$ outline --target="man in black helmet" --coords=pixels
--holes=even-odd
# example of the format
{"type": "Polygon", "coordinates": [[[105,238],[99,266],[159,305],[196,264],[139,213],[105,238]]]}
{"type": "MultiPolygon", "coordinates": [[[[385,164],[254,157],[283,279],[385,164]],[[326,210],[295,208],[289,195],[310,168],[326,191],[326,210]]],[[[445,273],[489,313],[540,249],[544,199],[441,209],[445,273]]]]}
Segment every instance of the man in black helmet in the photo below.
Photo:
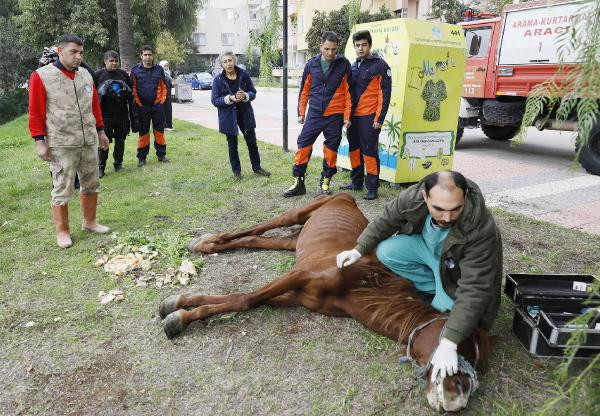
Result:
{"type": "MultiPolygon", "coordinates": [[[[119,68],[119,54],[113,50],[108,50],[104,56],[105,68],[96,72],[98,94],[100,101],[103,119],[105,124],[104,129],[110,142],[115,142],[113,153],[115,171],[119,171],[122,167],[125,139],[131,127],[136,131],[133,109],[132,81],[126,72],[119,68]]],[[[103,150],[99,148],[99,176],[103,178],[110,149],[103,150]]]]}

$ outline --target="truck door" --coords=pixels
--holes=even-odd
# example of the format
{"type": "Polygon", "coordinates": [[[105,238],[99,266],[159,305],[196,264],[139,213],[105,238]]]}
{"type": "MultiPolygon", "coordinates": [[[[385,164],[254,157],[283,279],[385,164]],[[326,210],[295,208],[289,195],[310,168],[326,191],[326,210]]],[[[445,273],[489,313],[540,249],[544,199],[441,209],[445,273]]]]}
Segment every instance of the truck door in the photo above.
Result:
{"type": "MultiPolygon", "coordinates": [[[[492,36],[492,25],[488,25],[465,27],[465,33],[467,52],[467,57],[463,89],[463,97],[481,98],[485,97],[486,85],[486,77],[489,66],[488,63],[490,56],[492,36]]],[[[490,77],[490,82],[493,78],[494,77],[490,77]]]]}

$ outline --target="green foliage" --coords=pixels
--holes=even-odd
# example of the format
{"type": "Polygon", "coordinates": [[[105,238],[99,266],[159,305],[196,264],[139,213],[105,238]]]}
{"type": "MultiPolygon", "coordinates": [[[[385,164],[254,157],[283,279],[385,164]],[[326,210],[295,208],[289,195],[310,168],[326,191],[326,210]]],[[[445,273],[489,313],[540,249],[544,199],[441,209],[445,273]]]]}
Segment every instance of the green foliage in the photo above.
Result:
{"type": "MultiPolygon", "coordinates": [[[[51,46],[62,33],[75,33],[85,41],[86,61],[93,64],[99,62],[103,52],[110,43],[110,14],[105,11],[106,0],[84,0],[77,2],[72,2],[65,0],[19,0],[20,15],[16,16],[16,21],[20,28],[22,36],[37,50],[41,51],[44,46],[51,46]]],[[[111,27],[116,27],[116,17],[113,12],[114,25],[111,27]]]]}
{"type": "MultiPolygon", "coordinates": [[[[115,0],[83,0],[76,2],[64,0],[19,0],[19,9],[21,13],[16,18],[22,35],[38,52],[45,46],[52,45],[62,33],[75,33],[85,41],[85,60],[93,66],[101,66],[103,53],[109,49],[118,50],[117,14],[115,0]]],[[[198,0],[132,0],[132,9],[135,52],[144,44],[155,45],[162,30],[170,32],[179,44],[186,40],[194,29],[198,0]]]]}
{"type": "Polygon", "coordinates": [[[432,0],[431,7],[429,14],[430,17],[438,18],[447,23],[454,24],[463,20],[463,14],[465,10],[470,9],[477,13],[477,10],[464,4],[459,0],[432,0]]]}
{"type": "Polygon", "coordinates": [[[328,13],[316,10],[313,19],[312,24],[306,35],[306,40],[310,54],[315,55],[319,53],[320,38],[323,31],[332,31],[338,34],[341,40],[339,51],[343,53],[347,41],[350,35],[351,28],[354,24],[391,19],[394,15],[383,5],[378,12],[374,14],[369,14],[368,11],[362,11],[357,14],[356,3],[360,6],[360,1],[353,1],[348,4],[344,5],[341,9],[332,11],[328,13]]]}
{"type": "Polygon", "coordinates": [[[196,12],[200,4],[204,1],[196,0],[164,0],[165,5],[162,9],[163,20],[161,18],[163,30],[167,30],[180,42],[186,41],[196,26],[197,22],[196,12]]]}
{"type": "MultiPolygon", "coordinates": [[[[37,67],[36,51],[29,45],[22,40],[17,27],[13,19],[9,17],[0,17],[0,56],[3,56],[0,60],[0,92],[16,89],[22,83],[26,82],[31,71],[37,67]]],[[[4,111],[0,111],[0,124],[2,119],[6,120],[4,111]]],[[[11,111],[8,106],[5,111],[11,111]]],[[[1,100],[6,104],[6,99],[1,100]]]]}
{"type": "MultiPolygon", "coordinates": [[[[575,372],[571,370],[574,363],[575,355],[586,339],[585,329],[588,322],[600,312],[600,302],[588,300],[585,306],[591,307],[589,311],[570,322],[577,327],[569,339],[565,351],[566,360],[561,363],[555,370],[556,383],[555,390],[555,396],[547,402],[538,414],[542,416],[571,415],[595,415],[600,414],[600,354],[596,354],[583,370],[575,372]]],[[[600,296],[600,284],[596,283],[593,287],[592,295],[600,296]]]]}
{"type": "Polygon", "coordinates": [[[7,122],[26,112],[28,104],[27,89],[16,89],[0,93],[0,124],[7,122]]]}
{"type": "Polygon", "coordinates": [[[259,85],[264,86],[274,85],[274,81],[272,73],[273,67],[279,59],[280,55],[277,43],[278,42],[279,30],[281,23],[278,12],[279,0],[269,0],[269,10],[267,19],[263,26],[263,32],[254,31],[250,33],[250,38],[246,53],[247,57],[253,56],[252,48],[259,47],[260,53],[259,85]]]}
{"type": "Polygon", "coordinates": [[[167,60],[172,65],[177,65],[183,63],[187,54],[190,52],[182,43],[176,40],[170,32],[165,30],[160,33],[156,42],[156,53],[157,57],[156,60],[167,60]]]}
{"type": "Polygon", "coordinates": [[[557,37],[558,48],[557,53],[561,64],[556,74],[546,81],[535,86],[528,97],[520,131],[516,139],[516,143],[524,142],[528,128],[541,116],[555,112],[557,121],[564,121],[574,119],[578,121],[576,136],[578,144],[578,156],[582,148],[588,143],[590,132],[596,123],[600,109],[599,105],[600,91],[600,28],[600,2],[596,2],[594,7],[579,15],[583,17],[574,21],[568,30],[557,37]],[[566,56],[573,56],[577,65],[564,64],[566,56]]]}
{"type": "Polygon", "coordinates": [[[143,231],[136,230],[120,233],[114,233],[112,237],[116,239],[118,250],[124,253],[137,250],[140,246],[145,246],[151,251],[156,251],[167,258],[171,264],[180,265],[182,257],[186,257],[187,251],[186,247],[189,237],[185,234],[171,230],[161,233],[155,236],[143,231]]]}

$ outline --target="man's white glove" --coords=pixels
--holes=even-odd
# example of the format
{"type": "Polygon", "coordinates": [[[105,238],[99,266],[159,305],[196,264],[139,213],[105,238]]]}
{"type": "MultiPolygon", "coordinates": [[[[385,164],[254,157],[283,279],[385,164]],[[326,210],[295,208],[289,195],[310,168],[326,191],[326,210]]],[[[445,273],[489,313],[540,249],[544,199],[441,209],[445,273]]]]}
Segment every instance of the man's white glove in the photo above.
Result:
{"type": "Polygon", "coordinates": [[[358,261],[362,256],[360,252],[355,249],[344,251],[336,256],[337,267],[340,268],[348,266],[358,261]]]}
{"type": "Polygon", "coordinates": [[[432,370],[431,373],[431,382],[434,382],[437,378],[438,372],[442,380],[446,375],[451,376],[457,373],[458,367],[457,344],[445,338],[441,338],[440,342],[431,359],[432,370]]]}

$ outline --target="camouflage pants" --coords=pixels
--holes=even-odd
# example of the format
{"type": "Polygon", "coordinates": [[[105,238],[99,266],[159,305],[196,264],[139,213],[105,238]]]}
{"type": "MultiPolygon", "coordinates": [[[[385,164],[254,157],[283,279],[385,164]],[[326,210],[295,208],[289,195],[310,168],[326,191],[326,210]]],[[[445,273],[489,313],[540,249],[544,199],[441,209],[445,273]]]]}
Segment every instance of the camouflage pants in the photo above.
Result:
{"type": "Polygon", "coordinates": [[[64,205],[68,203],[74,188],[74,182],[76,173],[78,174],[80,182],[80,192],[83,194],[94,194],[99,192],[99,181],[97,145],[77,147],[54,147],[50,148],[51,161],[50,162],[50,170],[52,174],[52,178],[53,188],[51,194],[52,205],[64,205]]]}

